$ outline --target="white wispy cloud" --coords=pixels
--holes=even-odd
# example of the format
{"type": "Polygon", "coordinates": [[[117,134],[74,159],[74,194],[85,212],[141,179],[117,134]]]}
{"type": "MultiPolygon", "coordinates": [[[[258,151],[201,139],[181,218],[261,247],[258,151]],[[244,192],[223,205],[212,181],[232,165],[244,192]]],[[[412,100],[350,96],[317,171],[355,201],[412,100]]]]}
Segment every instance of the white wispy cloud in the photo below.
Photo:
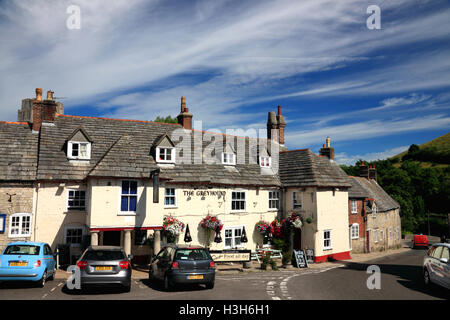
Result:
{"type": "Polygon", "coordinates": [[[389,158],[405,151],[410,147],[408,146],[401,146],[397,147],[387,150],[378,152],[374,152],[363,154],[349,155],[345,152],[335,153],[335,161],[340,164],[350,165],[354,165],[358,160],[362,159],[368,161],[382,160],[389,158]]]}

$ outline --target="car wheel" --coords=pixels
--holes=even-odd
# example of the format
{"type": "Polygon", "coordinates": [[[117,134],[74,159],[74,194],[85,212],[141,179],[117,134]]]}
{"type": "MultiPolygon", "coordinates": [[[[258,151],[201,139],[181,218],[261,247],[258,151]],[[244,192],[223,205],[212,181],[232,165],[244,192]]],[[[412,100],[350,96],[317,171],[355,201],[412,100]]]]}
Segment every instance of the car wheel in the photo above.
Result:
{"type": "Polygon", "coordinates": [[[424,271],[424,281],[425,285],[429,286],[431,283],[429,272],[426,268],[424,271]]]}
{"type": "Polygon", "coordinates": [[[38,287],[43,288],[45,285],[47,277],[47,271],[44,271],[44,273],[42,277],[38,282],[38,287]]]}
{"type": "Polygon", "coordinates": [[[214,288],[214,284],[216,283],[213,282],[208,283],[206,285],[206,289],[213,289],[214,288]]]}
{"type": "Polygon", "coordinates": [[[172,283],[171,285],[168,275],[165,275],[164,280],[164,289],[165,291],[169,291],[172,287],[172,283]]]}
{"type": "Polygon", "coordinates": [[[56,270],[54,270],[51,276],[49,276],[48,280],[53,281],[55,277],[56,270]]]}

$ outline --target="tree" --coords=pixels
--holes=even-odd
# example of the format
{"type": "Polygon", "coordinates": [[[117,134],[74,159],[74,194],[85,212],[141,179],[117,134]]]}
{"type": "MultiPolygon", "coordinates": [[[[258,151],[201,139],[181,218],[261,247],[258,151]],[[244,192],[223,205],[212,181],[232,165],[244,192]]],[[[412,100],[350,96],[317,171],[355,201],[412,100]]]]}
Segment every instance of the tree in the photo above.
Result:
{"type": "Polygon", "coordinates": [[[157,116],[156,119],[153,121],[157,122],[164,123],[178,123],[178,121],[176,117],[172,118],[170,115],[165,117],[157,116]]]}

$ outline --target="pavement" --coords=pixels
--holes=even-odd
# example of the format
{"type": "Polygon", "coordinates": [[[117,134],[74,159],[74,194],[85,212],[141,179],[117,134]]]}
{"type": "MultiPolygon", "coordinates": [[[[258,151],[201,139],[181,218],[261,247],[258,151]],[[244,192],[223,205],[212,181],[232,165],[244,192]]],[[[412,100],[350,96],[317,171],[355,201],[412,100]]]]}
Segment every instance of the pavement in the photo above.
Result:
{"type": "MultiPolygon", "coordinates": [[[[217,275],[237,274],[273,272],[269,265],[266,270],[261,270],[260,265],[257,261],[252,261],[245,269],[242,263],[216,263],[216,271],[217,275]]],[[[405,245],[403,248],[369,253],[355,254],[351,253],[351,259],[347,260],[342,260],[342,262],[356,262],[354,263],[364,262],[383,257],[408,251],[412,249],[405,245]]],[[[291,265],[284,267],[281,266],[281,259],[276,259],[278,268],[282,271],[305,272],[306,270],[317,269],[327,269],[331,267],[336,266],[336,262],[327,262],[308,264],[308,268],[298,268],[291,265]]],[[[148,279],[148,267],[144,266],[133,266],[132,279],[139,280],[148,279]]],[[[61,269],[56,270],[55,279],[60,280],[67,280],[71,273],[61,269]]]]}

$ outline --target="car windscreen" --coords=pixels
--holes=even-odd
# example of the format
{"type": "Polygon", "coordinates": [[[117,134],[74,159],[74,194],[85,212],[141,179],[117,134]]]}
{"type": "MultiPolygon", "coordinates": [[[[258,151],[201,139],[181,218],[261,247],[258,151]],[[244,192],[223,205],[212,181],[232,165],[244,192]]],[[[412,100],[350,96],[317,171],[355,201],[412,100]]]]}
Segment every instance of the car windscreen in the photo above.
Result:
{"type": "Polygon", "coordinates": [[[203,249],[178,249],[176,252],[175,256],[175,260],[210,260],[211,258],[207,250],[203,249]]]}
{"type": "Polygon", "coordinates": [[[90,250],[85,253],[83,260],[108,261],[111,260],[125,260],[125,256],[123,252],[118,250],[90,250]]]}
{"type": "Polygon", "coordinates": [[[28,245],[9,245],[4,252],[5,255],[39,255],[40,250],[40,246],[28,245]]]}

